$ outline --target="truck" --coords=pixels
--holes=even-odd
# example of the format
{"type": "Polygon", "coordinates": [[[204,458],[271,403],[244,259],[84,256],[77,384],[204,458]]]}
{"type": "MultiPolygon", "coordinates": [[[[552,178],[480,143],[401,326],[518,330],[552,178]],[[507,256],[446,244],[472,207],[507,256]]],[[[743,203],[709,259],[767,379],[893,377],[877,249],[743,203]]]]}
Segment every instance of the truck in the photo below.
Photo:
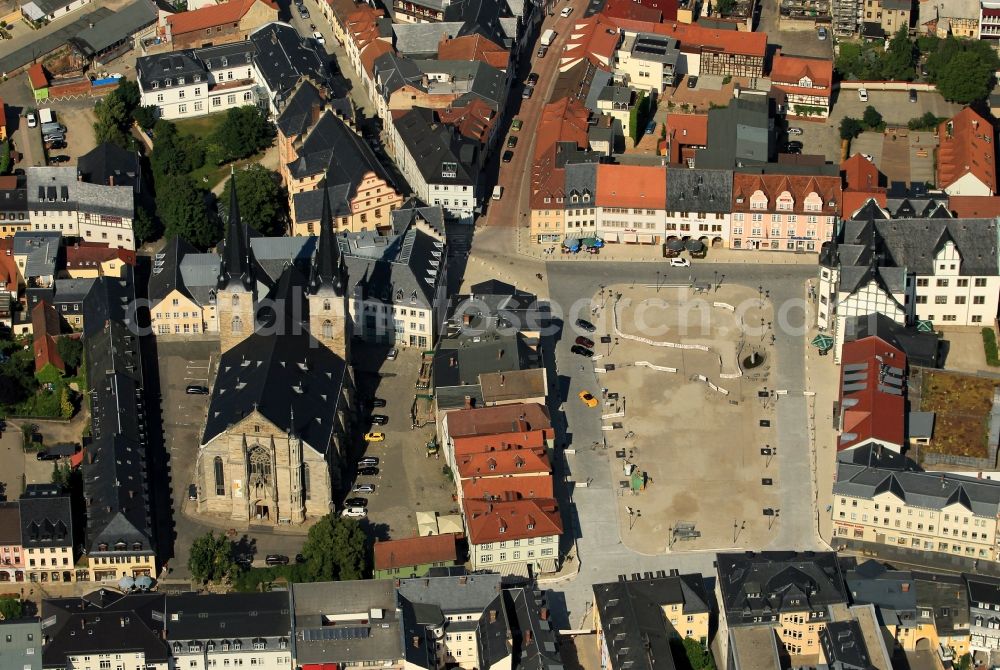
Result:
{"type": "Polygon", "coordinates": [[[548,29],[543,33],[541,37],[540,44],[545,47],[549,47],[553,42],[556,36],[556,32],[552,29],[548,29]]]}

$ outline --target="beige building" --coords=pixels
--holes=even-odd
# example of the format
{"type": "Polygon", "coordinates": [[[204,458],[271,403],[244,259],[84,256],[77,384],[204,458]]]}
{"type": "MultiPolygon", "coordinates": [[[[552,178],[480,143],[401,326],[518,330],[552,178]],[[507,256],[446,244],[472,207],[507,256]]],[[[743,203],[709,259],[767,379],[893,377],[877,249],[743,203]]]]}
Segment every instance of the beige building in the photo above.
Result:
{"type": "Polygon", "coordinates": [[[674,85],[680,53],[678,40],[672,37],[648,33],[626,34],[615,54],[614,74],[633,88],[639,90],[660,92],[674,85]]]}
{"type": "Polygon", "coordinates": [[[909,29],[911,22],[912,0],[864,0],[864,23],[879,23],[888,37],[894,35],[902,28],[909,29]]]}
{"type": "Polygon", "coordinates": [[[24,578],[32,582],[71,582],[76,578],[75,570],[71,502],[70,497],[62,493],[59,487],[54,485],[30,484],[19,500],[20,520],[21,567],[24,571],[24,578]]]}

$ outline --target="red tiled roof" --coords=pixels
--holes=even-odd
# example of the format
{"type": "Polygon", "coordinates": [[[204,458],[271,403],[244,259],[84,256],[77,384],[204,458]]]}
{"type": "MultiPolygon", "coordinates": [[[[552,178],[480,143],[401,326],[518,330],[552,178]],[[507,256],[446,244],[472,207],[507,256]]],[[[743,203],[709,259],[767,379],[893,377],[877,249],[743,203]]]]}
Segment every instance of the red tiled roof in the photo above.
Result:
{"type": "Polygon", "coordinates": [[[588,147],[588,125],[589,111],[581,101],[574,99],[565,98],[549,103],[543,108],[540,120],[535,132],[536,136],[534,156],[536,160],[558,142],[575,142],[579,148],[584,149],[588,147]]]}
{"type": "Polygon", "coordinates": [[[615,24],[601,14],[598,14],[575,21],[569,31],[569,38],[560,56],[560,70],[568,69],[568,64],[585,58],[598,67],[607,69],[613,59],[615,51],[621,41],[621,36],[615,24]]]}
{"type": "Polygon", "coordinates": [[[619,18],[607,17],[614,23],[628,32],[647,32],[674,37],[679,40],[682,51],[697,47],[702,47],[727,53],[761,57],[765,56],[767,48],[767,34],[762,32],[753,32],[707,28],[696,24],[687,24],[675,22],[667,23],[656,23],[619,18]]]}
{"type": "Polygon", "coordinates": [[[491,501],[496,502],[537,498],[543,499],[554,497],[553,479],[551,474],[539,474],[532,476],[480,477],[461,480],[463,500],[491,501]]]}
{"type": "Polygon", "coordinates": [[[840,177],[811,175],[788,175],[772,174],[758,175],[735,173],[734,177],[733,190],[733,212],[750,212],[750,198],[758,190],[762,191],[768,200],[767,207],[763,211],[773,211],[778,197],[784,192],[789,192],[793,200],[792,209],[786,211],[793,214],[840,215],[842,205],[842,189],[840,177]],[[813,192],[822,199],[822,209],[806,211],[805,200],[813,192]]]}
{"type": "Polygon", "coordinates": [[[461,479],[475,477],[479,478],[546,473],[551,473],[551,466],[545,448],[538,449],[532,448],[509,448],[486,452],[456,454],[456,468],[461,479]]]}
{"type": "Polygon", "coordinates": [[[461,135],[482,143],[486,142],[493,127],[499,117],[485,101],[479,98],[474,98],[463,106],[450,106],[444,109],[438,110],[438,117],[441,122],[455,127],[461,135]]]}
{"type": "Polygon", "coordinates": [[[13,237],[0,239],[0,289],[13,293],[17,291],[18,283],[18,272],[16,264],[12,254],[13,242],[13,237]]]}
{"type": "Polygon", "coordinates": [[[392,45],[385,41],[380,39],[374,39],[361,51],[360,60],[366,72],[371,76],[373,72],[374,61],[383,55],[394,52],[392,45]]]}
{"type": "Polygon", "coordinates": [[[665,166],[641,166],[610,164],[599,164],[597,168],[596,204],[602,207],[618,207],[666,210],[666,191],[667,171],[665,166]]]}
{"type": "Polygon", "coordinates": [[[41,300],[31,311],[35,368],[36,373],[40,371],[49,363],[61,371],[65,371],[65,365],[59,354],[55,339],[60,333],[60,323],[58,313],[45,300],[41,300]]]}
{"type": "Polygon", "coordinates": [[[447,417],[449,435],[454,439],[463,437],[495,435],[542,430],[552,432],[552,425],[548,410],[545,406],[537,403],[516,403],[516,404],[461,410],[450,412],[447,417]]]}
{"type": "MultiPolygon", "coordinates": [[[[833,60],[783,55],[779,50],[773,58],[770,73],[772,84],[781,85],[781,88],[791,87],[805,91],[816,89],[826,89],[827,96],[831,89],[833,78],[833,60]],[[805,76],[811,80],[813,89],[802,87],[798,84],[805,76]]],[[[814,95],[822,95],[822,91],[816,91],[814,95]]]]}
{"type": "Polygon", "coordinates": [[[870,199],[874,199],[879,206],[883,208],[886,206],[887,198],[884,189],[880,192],[873,193],[857,191],[844,191],[842,195],[842,209],[841,214],[844,218],[848,218],[864,206],[870,199]]]}
{"type": "Polygon", "coordinates": [[[534,210],[545,209],[561,209],[565,204],[565,167],[556,167],[557,146],[552,144],[545,153],[537,158],[532,166],[530,207],[534,210]]]}
{"type": "Polygon", "coordinates": [[[470,544],[483,544],[511,540],[558,535],[564,531],[557,500],[550,499],[527,499],[511,501],[489,502],[474,500],[466,500],[464,505],[466,522],[470,544]]]}
{"type": "Polygon", "coordinates": [[[2,98],[0,98],[0,128],[5,127],[6,125],[6,109],[5,104],[2,98]]]}
{"type": "Polygon", "coordinates": [[[35,90],[46,88],[48,85],[48,78],[44,71],[43,67],[40,63],[36,63],[28,68],[27,73],[31,87],[35,90]]]}
{"type": "Polygon", "coordinates": [[[393,540],[379,541],[374,544],[374,569],[379,570],[385,570],[438,563],[454,564],[457,560],[456,536],[452,533],[438,535],[422,536],[393,540]]]}
{"type": "Polygon", "coordinates": [[[508,432],[490,435],[478,435],[462,437],[452,437],[456,457],[468,454],[501,451],[513,448],[518,449],[540,449],[545,447],[547,439],[552,439],[554,435],[551,429],[539,429],[521,432],[508,432]]]}
{"type": "Polygon", "coordinates": [[[136,255],[134,251],[117,248],[111,248],[103,244],[92,242],[81,242],[66,247],[66,269],[72,269],[99,265],[104,262],[118,258],[125,263],[134,266],[136,262],[136,255]]]}
{"type": "Polygon", "coordinates": [[[443,38],[438,47],[438,60],[469,61],[480,61],[502,70],[507,68],[510,58],[510,52],[480,34],[473,34],[451,39],[443,38]]]}
{"type": "Polygon", "coordinates": [[[879,172],[877,167],[858,152],[841,163],[841,171],[844,182],[844,190],[859,191],[874,193],[885,190],[879,188],[879,172]]]}
{"type": "Polygon", "coordinates": [[[942,123],[938,128],[939,142],[937,157],[937,184],[939,188],[946,188],[965,175],[971,173],[988,187],[994,195],[997,191],[995,141],[995,133],[991,124],[968,106],[950,120],[942,123]]]}
{"type": "MultiPolygon", "coordinates": [[[[608,0],[602,12],[607,18],[617,18],[655,23],[661,23],[664,19],[663,12],[659,9],[646,6],[633,0],[608,0]]],[[[676,5],[674,12],[676,16],[676,5]]]]}
{"type": "Polygon", "coordinates": [[[668,114],[666,118],[666,125],[668,136],[672,137],[674,141],[683,145],[692,145],[707,146],[708,116],[704,114],[668,114]]]}
{"type": "Polygon", "coordinates": [[[902,394],[892,393],[882,389],[902,388],[884,382],[882,365],[900,369],[905,383],[906,357],[904,353],[878,337],[873,336],[844,344],[842,351],[840,406],[843,412],[841,433],[836,450],[841,451],[873,441],[901,447],[904,439],[905,402],[902,394]],[[849,371],[848,366],[866,365],[866,369],[859,371],[849,371]],[[861,375],[865,378],[861,381],[852,378],[861,375]],[[845,384],[856,390],[845,391],[845,384]],[[845,380],[845,375],[853,375],[851,380],[845,380]]]}
{"type": "Polygon", "coordinates": [[[1000,216],[1000,196],[951,196],[948,201],[948,208],[959,218],[991,218],[1000,216]]]}
{"type": "Polygon", "coordinates": [[[166,21],[170,26],[170,32],[173,37],[182,34],[238,22],[253,6],[258,1],[262,2],[272,9],[277,10],[277,5],[271,0],[231,0],[227,2],[207,6],[194,10],[182,12],[167,17],[166,21]]]}

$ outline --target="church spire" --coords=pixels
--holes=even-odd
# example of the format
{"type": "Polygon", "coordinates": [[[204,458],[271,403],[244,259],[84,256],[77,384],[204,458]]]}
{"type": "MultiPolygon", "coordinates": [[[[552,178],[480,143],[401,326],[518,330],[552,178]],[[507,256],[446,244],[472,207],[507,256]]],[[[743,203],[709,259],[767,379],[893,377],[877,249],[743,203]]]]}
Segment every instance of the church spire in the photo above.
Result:
{"type": "Polygon", "coordinates": [[[230,186],[231,194],[229,217],[223,249],[217,289],[228,289],[238,278],[245,290],[251,290],[254,285],[252,255],[247,227],[242,221],[239,211],[236,187],[235,171],[231,170],[230,186]]]}
{"type": "Polygon", "coordinates": [[[343,295],[343,278],[344,270],[338,244],[333,231],[333,223],[328,190],[324,184],[322,210],[320,220],[320,234],[316,252],[313,257],[310,278],[310,292],[315,293],[326,290],[331,290],[338,295],[343,295]]]}

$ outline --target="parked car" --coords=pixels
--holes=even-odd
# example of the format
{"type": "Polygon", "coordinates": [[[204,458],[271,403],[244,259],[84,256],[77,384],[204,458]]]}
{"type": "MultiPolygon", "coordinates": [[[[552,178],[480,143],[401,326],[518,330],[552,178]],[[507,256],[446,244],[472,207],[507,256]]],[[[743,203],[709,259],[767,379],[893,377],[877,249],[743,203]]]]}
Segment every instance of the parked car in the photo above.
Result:
{"type": "Polygon", "coordinates": [[[385,434],[381,432],[376,432],[372,431],[365,434],[364,438],[366,442],[381,442],[385,440],[385,434]]]}
{"type": "Polygon", "coordinates": [[[868,102],[868,93],[866,88],[862,87],[857,90],[860,102],[868,102]]]}
{"type": "Polygon", "coordinates": [[[377,476],[379,473],[379,467],[366,467],[358,468],[358,474],[365,476],[377,476]]]}
{"type": "Polygon", "coordinates": [[[27,124],[29,128],[33,128],[37,126],[37,118],[34,112],[30,112],[26,114],[27,124]]]}
{"type": "Polygon", "coordinates": [[[785,143],[784,147],[785,153],[791,153],[797,151],[801,151],[804,147],[802,142],[793,140],[785,143]]]}
{"type": "Polygon", "coordinates": [[[592,408],[597,407],[598,403],[597,399],[588,391],[584,390],[579,393],[578,396],[583,403],[588,407],[592,408]]]}
{"type": "Polygon", "coordinates": [[[395,348],[391,348],[387,355],[387,360],[392,361],[396,360],[396,359],[398,355],[398,350],[395,348]]]}
{"type": "Polygon", "coordinates": [[[59,139],[46,142],[46,149],[51,150],[55,150],[64,149],[68,146],[64,140],[57,140],[59,139]]]}
{"type": "Polygon", "coordinates": [[[209,391],[207,387],[200,385],[188,385],[186,388],[186,394],[193,395],[207,395],[209,391]]]}
{"type": "Polygon", "coordinates": [[[288,556],[277,554],[270,554],[266,556],[265,561],[266,565],[271,566],[282,565],[286,565],[290,562],[288,556]]]}
{"type": "Polygon", "coordinates": [[[590,322],[586,320],[582,319],[577,319],[575,323],[576,327],[587,332],[596,332],[596,326],[590,322]]]}
{"type": "Polygon", "coordinates": [[[592,350],[579,345],[573,345],[571,348],[571,352],[577,355],[583,356],[589,358],[595,354],[592,350]]]}
{"type": "Polygon", "coordinates": [[[344,503],[346,507],[366,507],[368,503],[368,499],[364,497],[350,497],[345,500],[344,503]]]}
{"type": "Polygon", "coordinates": [[[36,453],[36,459],[39,461],[47,461],[60,460],[60,455],[52,453],[46,450],[41,450],[36,453]]]}
{"type": "Polygon", "coordinates": [[[376,397],[372,399],[372,406],[377,408],[386,407],[387,403],[385,399],[376,397]]]}
{"type": "Polygon", "coordinates": [[[594,344],[593,340],[583,336],[578,336],[575,340],[575,344],[588,348],[593,348],[594,344]]]}
{"type": "Polygon", "coordinates": [[[65,135],[59,132],[55,132],[50,134],[43,134],[43,142],[65,141],[65,135]]]}
{"type": "Polygon", "coordinates": [[[538,83],[539,79],[539,75],[535,72],[531,72],[528,76],[525,83],[529,86],[534,86],[538,83]]]}
{"type": "Polygon", "coordinates": [[[193,501],[197,501],[197,486],[194,484],[190,484],[188,488],[188,499],[193,501]]]}
{"type": "Polygon", "coordinates": [[[358,463],[359,466],[362,467],[377,466],[381,460],[377,457],[366,456],[360,459],[358,463]]]}
{"type": "Polygon", "coordinates": [[[374,493],[375,489],[375,485],[371,484],[355,484],[352,489],[352,493],[365,493],[369,494],[374,493]]]}
{"type": "Polygon", "coordinates": [[[234,562],[243,567],[248,568],[252,565],[253,561],[253,555],[250,553],[242,553],[234,556],[234,562]]]}
{"type": "Polygon", "coordinates": [[[861,156],[870,162],[874,163],[874,159],[873,155],[865,153],[862,153],[861,156]]]}
{"type": "Polygon", "coordinates": [[[802,151],[801,149],[794,147],[786,147],[784,153],[790,155],[801,155],[802,151]]]}
{"type": "Polygon", "coordinates": [[[697,85],[698,77],[693,75],[689,75],[687,81],[687,88],[694,89],[697,85]]]}
{"type": "Polygon", "coordinates": [[[540,46],[535,55],[539,58],[544,58],[547,52],[547,47],[545,46],[540,46]]]}
{"type": "Polygon", "coordinates": [[[668,261],[671,267],[690,267],[690,261],[686,258],[672,258],[668,261]]]}
{"type": "Polygon", "coordinates": [[[511,124],[511,128],[512,132],[517,132],[521,129],[523,125],[523,121],[519,118],[515,118],[511,124]]]}
{"type": "Polygon", "coordinates": [[[562,9],[560,13],[560,15],[564,18],[569,17],[572,12],[572,7],[567,7],[563,9],[562,9]]]}
{"type": "Polygon", "coordinates": [[[645,132],[646,136],[654,133],[656,129],[657,124],[655,120],[651,120],[647,125],[645,132]]]}
{"type": "Polygon", "coordinates": [[[818,30],[818,38],[821,42],[822,41],[826,40],[828,35],[827,30],[825,27],[820,27],[818,30]]]}
{"type": "Polygon", "coordinates": [[[312,35],[318,44],[323,45],[325,44],[325,39],[323,35],[319,32],[317,31],[312,33],[312,35]]]}
{"type": "Polygon", "coordinates": [[[512,160],[514,155],[513,151],[508,150],[503,153],[502,158],[502,162],[506,163],[510,163],[512,160]]]}
{"type": "Polygon", "coordinates": [[[305,20],[309,20],[310,16],[308,9],[303,5],[297,7],[300,17],[305,20]]]}
{"type": "Polygon", "coordinates": [[[56,155],[54,156],[50,156],[48,162],[51,164],[57,164],[69,162],[71,160],[69,156],[65,155],[56,155]]]}
{"type": "Polygon", "coordinates": [[[380,414],[374,414],[371,418],[373,424],[381,426],[387,424],[389,420],[388,416],[380,414]]]}
{"type": "Polygon", "coordinates": [[[300,564],[307,562],[303,554],[300,553],[295,555],[294,559],[295,563],[300,564]]]}
{"type": "Polygon", "coordinates": [[[344,509],[341,513],[342,517],[349,518],[363,518],[367,516],[367,509],[363,507],[349,507],[344,509]]]}
{"type": "Polygon", "coordinates": [[[506,144],[507,148],[515,148],[517,144],[518,140],[517,136],[512,135],[508,137],[506,144]]]}
{"type": "Polygon", "coordinates": [[[908,98],[910,103],[916,103],[918,100],[917,93],[916,89],[909,89],[908,98]]]}
{"type": "Polygon", "coordinates": [[[522,93],[521,95],[522,99],[530,99],[533,94],[534,87],[526,86],[522,89],[522,93]]]}
{"type": "Polygon", "coordinates": [[[790,127],[788,130],[788,134],[791,135],[802,135],[803,133],[802,129],[797,127],[790,127]]]}

